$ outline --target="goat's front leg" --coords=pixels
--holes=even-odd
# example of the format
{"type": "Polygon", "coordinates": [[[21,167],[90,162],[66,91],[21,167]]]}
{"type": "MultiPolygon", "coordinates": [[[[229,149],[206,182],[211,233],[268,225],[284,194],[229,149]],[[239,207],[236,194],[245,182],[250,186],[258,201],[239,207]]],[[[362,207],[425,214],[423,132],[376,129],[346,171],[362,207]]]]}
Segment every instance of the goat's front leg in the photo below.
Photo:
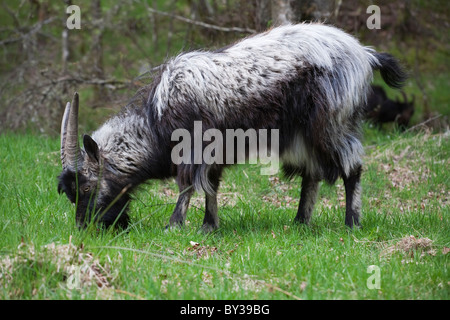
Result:
{"type": "Polygon", "coordinates": [[[359,226],[360,224],[361,202],[361,188],[360,179],[362,170],[361,166],[359,166],[351,172],[348,177],[343,177],[345,187],[346,195],[346,212],[345,223],[348,227],[352,228],[354,225],[359,226]]]}
{"type": "Polygon", "coordinates": [[[302,179],[301,194],[300,201],[297,214],[294,220],[296,222],[307,224],[309,223],[314,207],[317,197],[319,189],[319,181],[312,178],[307,175],[305,175],[302,179]]]}
{"type": "Polygon", "coordinates": [[[194,192],[194,189],[192,185],[190,186],[179,185],[180,192],[175,209],[170,219],[168,227],[173,226],[182,226],[184,223],[186,217],[186,213],[189,205],[190,200],[194,192]]]}

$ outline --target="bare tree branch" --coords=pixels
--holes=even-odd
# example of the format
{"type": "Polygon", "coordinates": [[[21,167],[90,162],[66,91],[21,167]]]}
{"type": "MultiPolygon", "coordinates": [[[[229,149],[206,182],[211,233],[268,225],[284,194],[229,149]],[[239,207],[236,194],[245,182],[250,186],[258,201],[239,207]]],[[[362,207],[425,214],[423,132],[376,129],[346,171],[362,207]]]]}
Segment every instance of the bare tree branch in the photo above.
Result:
{"type": "Polygon", "coordinates": [[[29,32],[20,35],[19,37],[7,39],[0,41],[0,46],[5,45],[24,40],[36,33],[40,31],[40,30],[43,26],[52,22],[57,19],[55,18],[57,17],[52,17],[42,21],[41,21],[32,26],[29,32]]]}
{"type": "Polygon", "coordinates": [[[117,90],[131,86],[135,86],[137,85],[134,81],[114,79],[88,78],[69,76],[64,76],[59,78],[50,80],[52,84],[54,84],[66,82],[70,82],[79,84],[83,84],[108,87],[108,88],[113,90],[117,90]]]}
{"type": "Polygon", "coordinates": [[[148,12],[155,14],[157,14],[169,17],[191,24],[196,25],[201,27],[215,30],[225,32],[230,32],[247,33],[252,34],[256,33],[256,30],[248,28],[230,27],[232,28],[223,27],[206,23],[199,21],[194,20],[177,15],[157,10],[156,10],[152,8],[147,8],[148,12]]]}
{"type": "Polygon", "coordinates": [[[419,127],[425,126],[426,124],[435,120],[443,116],[442,114],[439,114],[435,116],[427,119],[426,120],[415,125],[411,127],[404,131],[405,133],[408,132],[412,131],[419,127]]]}

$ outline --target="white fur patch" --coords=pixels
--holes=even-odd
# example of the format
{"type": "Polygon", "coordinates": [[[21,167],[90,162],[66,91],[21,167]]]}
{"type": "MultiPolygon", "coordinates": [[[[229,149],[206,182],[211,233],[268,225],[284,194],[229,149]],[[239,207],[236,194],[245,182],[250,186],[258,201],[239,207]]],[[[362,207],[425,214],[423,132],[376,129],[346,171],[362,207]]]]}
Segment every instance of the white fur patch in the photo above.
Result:
{"type": "Polygon", "coordinates": [[[131,111],[125,111],[125,113],[111,118],[101,127],[92,134],[92,137],[98,145],[103,157],[107,158],[109,162],[124,172],[133,172],[137,168],[131,164],[143,164],[152,152],[152,145],[151,136],[147,135],[148,127],[147,121],[141,116],[131,111]],[[137,131],[141,132],[142,139],[138,138],[137,131]]]}
{"type": "Polygon", "coordinates": [[[303,137],[301,134],[297,134],[293,139],[291,145],[285,151],[282,155],[281,159],[284,163],[292,165],[296,167],[301,167],[305,168],[305,173],[311,176],[315,176],[317,173],[320,177],[322,174],[321,170],[317,163],[314,160],[307,148],[303,137]]]}

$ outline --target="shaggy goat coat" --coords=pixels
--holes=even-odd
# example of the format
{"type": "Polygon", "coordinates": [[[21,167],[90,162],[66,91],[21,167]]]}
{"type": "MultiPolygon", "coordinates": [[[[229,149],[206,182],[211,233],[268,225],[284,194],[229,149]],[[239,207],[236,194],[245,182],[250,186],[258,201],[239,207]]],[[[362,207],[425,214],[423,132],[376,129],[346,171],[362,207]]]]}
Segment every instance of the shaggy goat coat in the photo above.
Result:
{"type": "MultiPolygon", "coordinates": [[[[204,224],[207,229],[218,227],[216,194],[223,164],[174,164],[170,157],[174,142],[170,139],[174,130],[182,128],[193,134],[194,121],[201,121],[203,132],[213,127],[223,132],[227,129],[279,129],[279,154],[286,175],[303,175],[302,196],[296,220],[308,222],[318,190],[318,183],[321,179],[333,184],[338,177],[343,177],[347,193],[347,209],[346,224],[359,223],[360,201],[360,178],[363,149],[360,139],[360,123],[374,69],[379,69],[384,80],[393,87],[399,87],[405,76],[394,57],[360,45],[355,38],[336,28],[320,24],[300,24],[279,27],[250,37],[216,51],[198,51],[183,53],[168,61],[153,83],[139,92],[143,107],[129,106],[120,114],[112,118],[92,135],[108,173],[117,176],[113,180],[123,186],[135,186],[149,179],[176,176],[181,194],[169,224],[183,223],[193,189],[206,191],[206,211],[204,224]]],[[[101,199],[102,189],[109,190],[105,180],[99,191],[101,199]]]]}

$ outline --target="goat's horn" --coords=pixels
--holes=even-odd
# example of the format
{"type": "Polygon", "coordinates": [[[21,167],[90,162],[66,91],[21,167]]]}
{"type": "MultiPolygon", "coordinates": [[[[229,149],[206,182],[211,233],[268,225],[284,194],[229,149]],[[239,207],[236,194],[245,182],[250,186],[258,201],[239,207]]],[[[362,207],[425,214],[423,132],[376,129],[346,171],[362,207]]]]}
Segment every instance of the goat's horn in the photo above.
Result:
{"type": "Polygon", "coordinates": [[[72,103],[67,103],[62,121],[61,128],[61,160],[63,169],[70,168],[76,169],[77,167],[81,167],[83,159],[80,148],[78,140],[78,120],[79,98],[78,93],[75,93],[73,98],[72,103]]]}

